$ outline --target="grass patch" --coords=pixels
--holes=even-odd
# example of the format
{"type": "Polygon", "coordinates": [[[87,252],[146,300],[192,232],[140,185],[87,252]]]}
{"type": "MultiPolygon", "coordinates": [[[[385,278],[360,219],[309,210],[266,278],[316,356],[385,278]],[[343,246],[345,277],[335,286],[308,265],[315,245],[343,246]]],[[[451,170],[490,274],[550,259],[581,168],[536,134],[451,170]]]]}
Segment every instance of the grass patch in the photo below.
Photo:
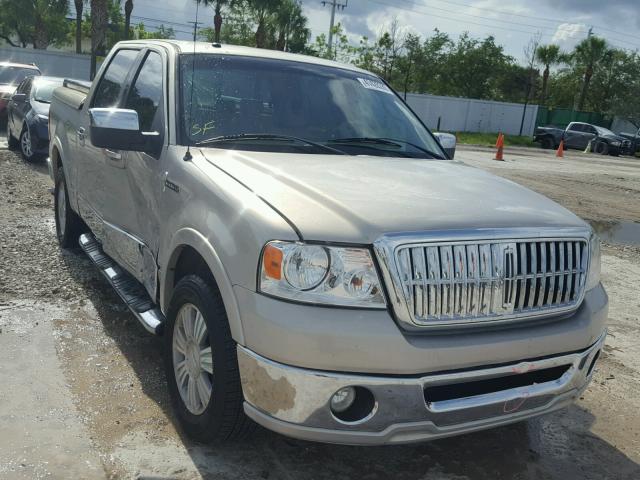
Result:
{"type": "MultiPolygon", "coordinates": [[[[497,139],[498,134],[488,133],[480,133],[458,132],[456,135],[460,144],[470,144],[494,147],[497,139]]],[[[505,147],[512,146],[535,147],[539,146],[539,144],[533,142],[532,137],[528,136],[505,135],[505,147]]]]}

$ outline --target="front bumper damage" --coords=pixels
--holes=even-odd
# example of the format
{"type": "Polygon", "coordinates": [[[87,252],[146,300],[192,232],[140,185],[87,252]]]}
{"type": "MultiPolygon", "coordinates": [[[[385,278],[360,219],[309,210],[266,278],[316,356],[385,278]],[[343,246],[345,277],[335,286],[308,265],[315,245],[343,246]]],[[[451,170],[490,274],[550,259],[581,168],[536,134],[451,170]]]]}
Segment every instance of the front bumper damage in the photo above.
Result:
{"type": "Polygon", "coordinates": [[[269,429],[291,437],[321,442],[362,445],[400,444],[441,438],[508,424],[557,410],[573,402],[587,386],[593,373],[593,367],[605,340],[605,331],[596,342],[583,351],[504,365],[417,376],[388,376],[317,371],[289,366],[269,360],[239,345],[238,357],[245,400],[245,411],[253,420],[269,429]],[[369,391],[375,400],[360,420],[347,422],[340,420],[331,412],[330,399],[335,392],[349,385],[369,391]]]}

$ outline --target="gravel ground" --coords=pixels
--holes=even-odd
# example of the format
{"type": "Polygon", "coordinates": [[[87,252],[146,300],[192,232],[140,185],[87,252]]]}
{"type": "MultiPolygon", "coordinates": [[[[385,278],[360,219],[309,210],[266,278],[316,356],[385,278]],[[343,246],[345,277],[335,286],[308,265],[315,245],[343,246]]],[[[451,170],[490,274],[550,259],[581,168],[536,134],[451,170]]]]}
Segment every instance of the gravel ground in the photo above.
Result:
{"type": "MultiPolygon", "coordinates": [[[[0,146],[0,265],[0,449],[0,478],[276,479],[404,479],[408,480],[455,479],[640,479],[640,350],[639,315],[640,247],[605,244],[602,277],[611,299],[609,339],[591,385],[577,405],[548,416],[507,427],[418,445],[371,448],[334,446],[295,441],[261,429],[248,441],[219,447],[194,444],[180,433],[170,412],[157,339],[146,334],[82,254],[61,252],[55,241],[50,184],[44,163],[29,164],[0,146]]],[[[487,169],[542,192],[590,220],[606,223],[640,221],[640,161],[571,155],[560,161],[542,151],[507,150],[507,163],[492,162],[489,150],[461,148],[458,156],[473,165],[487,169]]]]}

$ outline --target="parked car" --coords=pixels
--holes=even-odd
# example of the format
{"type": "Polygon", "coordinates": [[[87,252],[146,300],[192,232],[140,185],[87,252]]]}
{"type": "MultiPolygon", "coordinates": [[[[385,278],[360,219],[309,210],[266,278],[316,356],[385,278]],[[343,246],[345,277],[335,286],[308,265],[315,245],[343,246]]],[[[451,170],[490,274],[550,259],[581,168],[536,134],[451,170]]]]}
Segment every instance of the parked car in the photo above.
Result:
{"type": "Polygon", "coordinates": [[[43,76],[28,77],[21,82],[15,93],[11,98],[7,108],[7,139],[9,148],[15,148],[19,146],[24,159],[28,161],[48,154],[49,138],[48,126],[49,120],[49,109],[54,90],[62,84],[64,79],[60,78],[43,76]]]}
{"type": "Polygon", "coordinates": [[[50,173],[54,181],[56,233],[63,249],[80,245],[148,331],[163,336],[164,365],[175,413],[187,433],[202,441],[221,441],[250,432],[253,421],[282,434],[316,441],[369,445],[413,442],[460,434],[523,420],[567,406],[585,391],[604,343],[608,301],[600,280],[599,241],[588,224],[554,202],[512,182],[446,158],[440,144],[393,90],[371,72],[327,60],[274,51],[212,44],[157,40],[119,42],[108,56],[89,90],[65,86],[55,90],[51,111],[50,173]]]}
{"type": "Polygon", "coordinates": [[[561,140],[564,140],[564,149],[571,149],[585,150],[589,144],[591,151],[599,154],[616,156],[622,154],[629,154],[631,150],[631,143],[629,140],[617,135],[605,128],[585,123],[577,122],[571,122],[564,130],[556,127],[537,127],[534,133],[534,142],[539,142],[543,148],[552,148],[557,149],[561,140]]]}
{"type": "Polygon", "coordinates": [[[41,74],[40,70],[34,65],[5,62],[0,62],[0,124],[6,122],[6,107],[11,97],[20,83],[27,77],[41,74]]]}
{"type": "Polygon", "coordinates": [[[630,145],[629,154],[632,155],[636,155],[640,150],[640,129],[635,133],[619,133],[619,136],[629,141],[630,145]]]}

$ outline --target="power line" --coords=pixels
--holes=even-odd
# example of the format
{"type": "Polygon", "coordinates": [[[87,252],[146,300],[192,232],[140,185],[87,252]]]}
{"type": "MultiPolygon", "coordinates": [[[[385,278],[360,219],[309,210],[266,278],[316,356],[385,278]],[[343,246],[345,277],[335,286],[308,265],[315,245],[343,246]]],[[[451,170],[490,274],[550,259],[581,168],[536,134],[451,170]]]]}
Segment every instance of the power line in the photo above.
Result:
{"type": "Polygon", "coordinates": [[[328,40],[329,51],[332,56],[333,54],[333,34],[336,8],[343,10],[348,6],[348,0],[345,0],[345,4],[341,3],[337,0],[332,0],[330,1],[326,0],[321,2],[323,7],[328,5],[331,6],[331,12],[329,33],[328,40]]]}
{"type": "MultiPolygon", "coordinates": [[[[550,22],[560,25],[568,22],[563,22],[551,18],[510,12],[492,7],[492,11],[504,15],[516,16],[518,17],[539,20],[550,22]]],[[[609,32],[637,39],[640,39],[640,36],[622,32],[601,26],[602,25],[594,25],[594,27],[600,30],[609,32]]],[[[439,2],[453,5],[466,7],[474,9],[480,9],[476,6],[465,3],[457,2],[449,0],[434,0],[439,2]]]]}

